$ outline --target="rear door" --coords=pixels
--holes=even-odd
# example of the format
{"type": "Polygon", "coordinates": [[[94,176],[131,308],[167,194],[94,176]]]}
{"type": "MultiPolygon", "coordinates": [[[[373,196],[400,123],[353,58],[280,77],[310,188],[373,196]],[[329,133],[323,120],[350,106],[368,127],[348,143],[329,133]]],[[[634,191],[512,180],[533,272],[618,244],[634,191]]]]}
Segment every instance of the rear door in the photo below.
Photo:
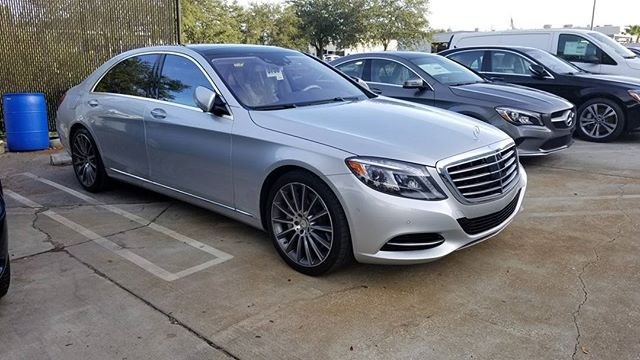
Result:
{"type": "Polygon", "coordinates": [[[150,179],[162,185],[187,194],[226,206],[233,206],[233,192],[231,166],[231,135],[233,123],[231,117],[225,116],[221,117],[201,111],[194,102],[193,93],[199,85],[215,91],[214,84],[198,63],[189,56],[180,54],[165,54],[161,62],[157,92],[158,101],[149,107],[145,119],[147,127],[147,150],[149,158],[150,179]]]}
{"type": "Polygon", "coordinates": [[[147,107],[153,97],[154,77],[154,70],[161,55],[155,54],[147,54],[128,58],[113,66],[99,81],[85,99],[83,106],[86,110],[85,115],[91,124],[91,128],[98,143],[105,166],[109,169],[114,169],[138,176],[148,177],[148,161],[145,143],[145,129],[144,118],[147,107]]]}

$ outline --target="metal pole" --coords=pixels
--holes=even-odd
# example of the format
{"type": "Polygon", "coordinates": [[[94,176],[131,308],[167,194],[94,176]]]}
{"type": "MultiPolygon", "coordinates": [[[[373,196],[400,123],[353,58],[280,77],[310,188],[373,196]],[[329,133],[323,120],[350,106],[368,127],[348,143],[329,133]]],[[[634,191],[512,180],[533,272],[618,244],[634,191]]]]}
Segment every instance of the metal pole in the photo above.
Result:
{"type": "Polygon", "coordinates": [[[176,0],[176,11],[177,17],[176,21],[177,29],[177,41],[179,45],[182,45],[181,23],[181,13],[180,0],[176,0]]]}
{"type": "Polygon", "coordinates": [[[594,0],[593,3],[593,8],[592,13],[591,24],[590,29],[593,30],[594,25],[594,21],[596,6],[596,0],[594,0]]]}

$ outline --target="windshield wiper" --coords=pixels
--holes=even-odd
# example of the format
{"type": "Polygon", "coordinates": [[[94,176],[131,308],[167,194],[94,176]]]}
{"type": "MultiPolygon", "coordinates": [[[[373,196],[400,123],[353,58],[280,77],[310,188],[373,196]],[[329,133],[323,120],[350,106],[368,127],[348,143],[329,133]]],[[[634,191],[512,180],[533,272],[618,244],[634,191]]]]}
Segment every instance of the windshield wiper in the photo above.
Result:
{"type": "Polygon", "coordinates": [[[272,110],[277,110],[295,108],[297,107],[297,105],[293,103],[289,103],[291,104],[281,104],[269,105],[259,106],[253,107],[253,110],[261,110],[265,111],[272,110]]]}

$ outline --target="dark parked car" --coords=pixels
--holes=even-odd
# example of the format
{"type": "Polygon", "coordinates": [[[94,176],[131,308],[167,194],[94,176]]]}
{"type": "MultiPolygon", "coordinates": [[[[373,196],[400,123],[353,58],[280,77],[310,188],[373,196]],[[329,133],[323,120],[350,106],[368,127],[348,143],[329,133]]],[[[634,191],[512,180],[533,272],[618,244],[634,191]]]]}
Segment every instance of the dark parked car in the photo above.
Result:
{"type": "Polygon", "coordinates": [[[7,294],[10,282],[10,269],[8,249],[8,239],[6,219],[6,213],[1,181],[0,183],[0,298],[7,294]]]}
{"type": "Polygon", "coordinates": [[[515,140],[520,156],[542,155],[565,149],[573,143],[573,136],[575,111],[573,105],[564,99],[551,94],[540,91],[507,84],[496,84],[485,80],[482,76],[455,62],[440,56],[418,52],[385,52],[352,55],[341,58],[331,63],[346,74],[366,81],[372,91],[382,95],[442,108],[460,113],[492,124],[510,135],[515,140]]]}
{"type": "Polygon", "coordinates": [[[458,62],[496,81],[502,81],[543,90],[560,96],[574,103],[578,108],[577,132],[583,139],[601,142],[612,141],[624,133],[640,127],[640,78],[635,78],[610,75],[599,75],[588,73],[569,63],[543,50],[525,47],[488,47],[461,48],[443,51],[441,55],[458,62]]]}

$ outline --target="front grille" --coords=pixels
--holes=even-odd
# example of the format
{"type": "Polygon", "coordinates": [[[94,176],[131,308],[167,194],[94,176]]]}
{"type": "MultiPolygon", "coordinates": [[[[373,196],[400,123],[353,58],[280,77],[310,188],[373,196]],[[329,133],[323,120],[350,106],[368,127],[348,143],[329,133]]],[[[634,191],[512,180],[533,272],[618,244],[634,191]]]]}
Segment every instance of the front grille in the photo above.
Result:
{"type": "Polygon", "coordinates": [[[471,219],[465,218],[461,218],[457,220],[464,231],[468,234],[473,235],[478,234],[496,227],[508,219],[514,212],[518,203],[520,195],[520,190],[512,201],[503,209],[495,213],[480,217],[471,219]]]}
{"type": "Polygon", "coordinates": [[[575,120],[576,114],[574,109],[571,109],[552,113],[551,116],[551,121],[554,127],[558,129],[566,129],[570,128],[575,124],[575,120]]]}
{"type": "Polygon", "coordinates": [[[507,147],[489,154],[487,154],[459,163],[454,164],[445,168],[446,175],[450,183],[459,194],[466,200],[470,202],[477,202],[492,198],[498,197],[507,192],[516,185],[519,175],[519,166],[516,146],[512,144],[507,147]]]}

